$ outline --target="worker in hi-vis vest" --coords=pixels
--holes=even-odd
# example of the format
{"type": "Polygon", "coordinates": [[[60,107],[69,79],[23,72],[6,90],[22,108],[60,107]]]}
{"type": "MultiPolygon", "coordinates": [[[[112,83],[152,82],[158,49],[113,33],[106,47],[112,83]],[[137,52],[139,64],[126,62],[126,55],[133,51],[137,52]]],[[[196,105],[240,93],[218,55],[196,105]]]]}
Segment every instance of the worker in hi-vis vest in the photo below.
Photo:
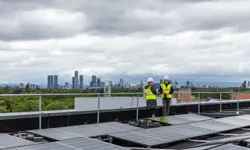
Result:
{"type": "Polygon", "coordinates": [[[154,82],[153,78],[148,78],[147,83],[146,87],[145,85],[146,102],[147,107],[150,111],[152,115],[152,118],[154,118],[156,113],[157,101],[157,95],[156,97],[157,92],[155,87],[154,84],[153,86],[154,82]]]}
{"type": "Polygon", "coordinates": [[[171,83],[170,84],[169,78],[170,77],[166,76],[162,79],[164,80],[163,83],[162,82],[160,86],[159,93],[160,93],[162,97],[163,109],[163,116],[168,116],[170,111],[170,105],[172,97],[172,95],[174,91],[174,90],[171,83]]]}

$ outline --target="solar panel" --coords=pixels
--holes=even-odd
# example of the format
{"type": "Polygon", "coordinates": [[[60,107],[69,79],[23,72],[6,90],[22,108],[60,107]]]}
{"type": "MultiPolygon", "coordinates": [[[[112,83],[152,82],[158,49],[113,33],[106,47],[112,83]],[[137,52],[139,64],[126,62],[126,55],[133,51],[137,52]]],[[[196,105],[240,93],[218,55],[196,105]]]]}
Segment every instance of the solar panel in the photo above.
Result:
{"type": "Polygon", "coordinates": [[[77,148],[69,146],[70,145],[66,145],[56,142],[51,142],[53,143],[40,144],[29,146],[24,147],[20,147],[20,150],[77,150],[77,148]]]}
{"type": "Polygon", "coordinates": [[[228,117],[217,119],[214,121],[222,122],[226,123],[231,124],[242,127],[250,126],[250,120],[248,120],[237,117],[233,116],[235,117],[228,117]]]}
{"type": "Polygon", "coordinates": [[[246,119],[246,120],[250,120],[250,115],[240,115],[242,116],[237,116],[237,118],[246,119]]]}
{"type": "Polygon", "coordinates": [[[199,147],[186,149],[184,150],[209,150],[207,149],[212,150],[249,150],[248,148],[232,144],[227,144],[225,145],[212,145],[199,147]]]}
{"type": "Polygon", "coordinates": [[[232,144],[228,144],[214,148],[209,149],[212,150],[250,150],[250,149],[249,149],[245,147],[240,146],[232,144]]]}
{"type": "Polygon", "coordinates": [[[67,130],[63,131],[59,130],[56,128],[53,128],[49,129],[35,130],[31,130],[28,132],[45,137],[56,140],[64,140],[76,138],[81,137],[81,135],[77,134],[75,134],[67,132],[67,130]]]}
{"type": "Polygon", "coordinates": [[[90,150],[128,150],[128,148],[126,148],[115,145],[108,143],[103,142],[95,139],[85,138],[78,138],[80,139],[75,139],[64,141],[60,141],[59,143],[71,146],[79,149],[90,150]]]}
{"type": "Polygon", "coordinates": [[[77,138],[79,139],[74,139],[57,142],[48,143],[44,144],[40,144],[29,146],[19,148],[22,150],[82,150],[80,149],[89,150],[128,150],[128,148],[126,148],[115,145],[108,143],[103,142],[95,139],[85,138],[77,138]]]}
{"type": "Polygon", "coordinates": [[[173,133],[172,129],[171,129],[167,127],[161,127],[157,128],[145,129],[140,130],[125,132],[108,134],[112,137],[113,137],[127,141],[133,142],[141,145],[150,146],[150,147],[160,145],[169,143],[183,140],[189,137],[185,136],[187,135],[181,134],[173,133]]]}
{"type": "Polygon", "coordinates": [[[161,117],[149,118],[149,120],[151,120],[163,123],[175,125],[176,124],[181,124],[188,123],[191,121],[186,119],[175,117],[177,116],[170,116],[166,117],[168,116],[165,116],[161,117]]]}
{"type": "Polygon", "coordinates": [[[176,125],[167,127],[171,130],[171,131],[176,133],[179,134],[187,136],[191,138],[192,137],[196,137],[206,135],[212,134],[216,132],[216,130],[206,129],[205,131],[204,128],[196,127],[198,126],[193,126],[189,124],[182,124],[180,125],[176,125]]]}
{"type": "Polygon", "coordinates": [[[193,122],[207,120],[212,119],[212,118],[204,116],[193,114],[184,114],[182,115],[177,115],[171,116],[165,117],[167,116],[152,118],[154,119],[150,118],[150,120],[153,120],[158,122],[172,124],[172,125],[183,124],[193,122]]]}
{"type": "Polygon", "coordinates": [[[136,131],[130,131],[128,132],[116,133],[108,134],[112,137],[123,140],[135,143],[142,145],[148,146],[152,146],[164,143],[167,143],[162,139],[158,138],[158,136],[154,137],[152,135],[150,136],[146,136],[148,135],[141,134],[136,131]]]}
{"type": "Polygon", "coordinates": [[[31,145],[36,144],[36,143],[20,138],[6,134],[0,134],[0,148],[4,149],[5,148],[11,148],[20,146],[31,145]]]}
{"type": "Polygon", "coordinates": [[[46,137],[56,140],[64,140],[76,138],[81,137],[93,137],[97,136],[106,135],[109,133],[123,132],[126,131],[137,130],[142,129],[137,127],[136,127],[121,123],[117,122],[106,122],[108,123],[93,124],[74,126],[64,127],[48,129],[39,130],[35,130],[29,131],[29,132],[46,137]]]}
{"type": "Polygon", "coordinates": [[[241,127],[239,126],[238,126],[230,124],[217,121],[213,120],[206,120],[204,121],[192,123],[190,123],[190,125],[203,128],[217,131],[218,132],[226,131],[236,129],[241,127]]]}
{"type": "Polygon", "coordinates": [[[212,119],[213,118],[205,116],[194,114],[185,114],[181,115],[176,115],[176,117],[181,118],[187,119],[188,120],[196,122],[194,121],[200,121],[212,119]]]}

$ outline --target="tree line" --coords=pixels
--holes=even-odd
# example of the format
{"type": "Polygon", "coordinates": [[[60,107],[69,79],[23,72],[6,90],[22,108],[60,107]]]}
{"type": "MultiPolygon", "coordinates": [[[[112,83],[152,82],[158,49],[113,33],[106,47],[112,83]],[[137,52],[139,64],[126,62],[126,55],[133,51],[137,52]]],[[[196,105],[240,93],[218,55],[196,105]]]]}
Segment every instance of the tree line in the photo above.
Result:
{"type": "MultiPolygon", "coordinates": [[[[91,93],[97,95],[84,95],[80,97],[98,97],[97,93],[103,93],[103,89],[86,89],[82,90],[72,89],[51,89],[53,90],[38,88],[40,87],[31,88],[29,83],[25,85],[21,85],[18,87],[12,87],[8,86],[0,87],[0,94],[37,94],[42,93],[40,94],[57,93],[91,93]]],[[[37,111],[39,110],[38,105],[39,101],[39,97],[29,96],[30,97],[24,96],[20,97],[0,97],[0,112],[20,112],[37,111]]],[[[42,110],[57,110],[70,109],[74,109],[74,96],[42,96],[42,110]]],[[[222,99],[231,99],[231,92],[241,92],[248,91],[244,82],[241,87],[235,88],[223,88],[225,89],[219,88],[212,89],[196,88],[192,88],[193,96],[198,98],[198,94],[194,92],[227,92],[229,93],[223,93],[221,96],[222,99]]],[[[137,96],[137,93],[142,93],[142,88],[130,89],[120,88],[122,89],[112,89],[112,93],[111,96],[119,97],[120,96],[129,96],[127,97],[137,96]],[[121,94],[117,95],[116,93],[136,93],[134,94],[121,94]]],[[[204,93],[200,95],[200,99],[204,99],[208,97],[219,99],[221,95],[218,93],[204,93]]],[[[142,96],[141,94],[138,96],[142,96]]],[[[102,96],[104,95],[99,95],[102,96]]]]}

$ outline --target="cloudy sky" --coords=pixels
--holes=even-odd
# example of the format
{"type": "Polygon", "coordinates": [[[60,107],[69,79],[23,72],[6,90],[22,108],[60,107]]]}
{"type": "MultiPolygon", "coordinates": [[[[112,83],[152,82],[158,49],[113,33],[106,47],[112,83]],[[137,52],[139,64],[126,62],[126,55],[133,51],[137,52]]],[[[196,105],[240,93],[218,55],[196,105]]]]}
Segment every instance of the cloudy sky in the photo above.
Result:
{"type": "Polygon", "coordinates": [[[92,74],[96,74],[106,80],[115,79],[122,77],[132,80],[150,76],[157,77],[168,75],[172,78],[184,79],[189,78],[194,80],[239,81],[250,78],[250,0],[158,0],[52,0],[0,0],[0,82],[17,82],[30,81],[38,83],[42,82],[46,83],[46,75],[51,74],[59,74],[61,81],[69,80],[75,69],[84,74],[86,83],[92,74]]]}

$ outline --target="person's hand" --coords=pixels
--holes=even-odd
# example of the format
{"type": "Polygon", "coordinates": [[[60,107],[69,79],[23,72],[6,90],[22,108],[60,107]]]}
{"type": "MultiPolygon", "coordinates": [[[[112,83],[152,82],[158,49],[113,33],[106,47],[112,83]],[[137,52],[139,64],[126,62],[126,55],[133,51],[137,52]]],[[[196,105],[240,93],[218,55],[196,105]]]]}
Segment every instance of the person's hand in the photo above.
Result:
{"type": "Polygon", "coordinates": [[[169,92],[165,92],[162,94],[169,94],[169,92]]]}

